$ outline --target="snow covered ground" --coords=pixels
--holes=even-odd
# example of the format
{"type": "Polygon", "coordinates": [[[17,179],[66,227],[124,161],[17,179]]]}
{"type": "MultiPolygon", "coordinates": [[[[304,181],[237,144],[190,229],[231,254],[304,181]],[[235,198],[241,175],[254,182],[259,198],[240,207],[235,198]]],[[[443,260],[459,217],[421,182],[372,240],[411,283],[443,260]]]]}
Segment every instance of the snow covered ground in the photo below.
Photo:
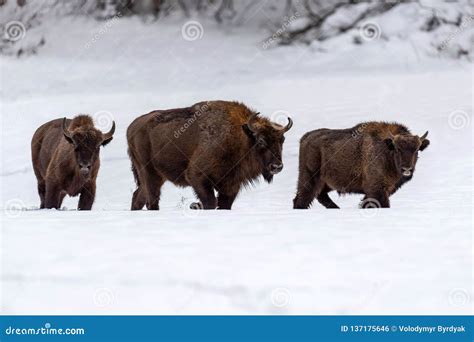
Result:
{"type": "Polygon", "coordinates": [[[170,18],[150,25],[126,17],[106,25],[83,18],[68,18],[51,25],[33,29],[31,35],[45,34],[47,42],[37,56],[18,59],[1,57],[1,273],[1,311],[6,314],[472,314],[473,297],[472,192],[472,91],[473,64],[423,57],[408,43],[376,40],[356,50],[343,48],[337,53],[325,54],[303,46],[263,49],[264,35],[248,29],[218,31],[211,22],[202,22],[202,37],[192,40],[182,34],[183,20],[170,18]],[[195,199],[191,190],[164,185],[160,212],[128,212],[134,185],[126,150],[125,128],[137,116],[155,109],[179,107],[210,99],[240,100],[282,123],[289,114],[295,123],[284,144],[284,168],[271,185],[262,182],[254,188],[242,191],[231,212],[188,210],[188,204],[195,199]],[[299,138],[308,130],[324,127],[344,128],[366,120],[394,120],[405,124],[417,135],[429,130],[430,147],[421,153],[414,178],[391,198],[392,209],[364,211],[357,208],[361,196],[331,197],[344,209],[328,212],[317,203],[308,211],[291,210],[296,185],[299,138]],[[102,163],[93,212],[76,212],[77,198],[65,200],[63,211],[40,211],[29,147],[32,134],[43,121],[90,112],[104,131],[108,129],[112,119],[118,123],[114,141],[101,151],[102,163]]]}

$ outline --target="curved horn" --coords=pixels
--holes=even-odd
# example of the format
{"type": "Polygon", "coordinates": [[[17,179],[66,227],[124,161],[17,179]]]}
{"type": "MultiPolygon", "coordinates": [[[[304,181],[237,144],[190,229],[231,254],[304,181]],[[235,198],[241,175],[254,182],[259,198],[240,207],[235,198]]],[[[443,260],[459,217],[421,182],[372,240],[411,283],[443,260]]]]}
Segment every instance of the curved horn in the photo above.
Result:
{"type": "Polygon", "coordinates": [[[112,126],[110,130],[110,131],[103,135],[104,141],[106,141],[112,138],[115,131],[116,126],[115,125],[115,121],[113,121],[112,126]]]}
{"type": "Polygon", "coordinates": [[[247,122],[247,127],[248,127],[250,131],[255,132],[256,130],[256,129],[253,125],[257,117],[260,113],[261,112],[257,112],[257,113],[252,114],[249,118],[247,122]]]}
{"type": "Polygon", "coordinates": [[[421,142],[422,141],[427,137],[428,133],[428,131],[426,131],[420,138],[421,142]]]}
{"type": "Polygon", "coordinates": [[[290,130],[293,125],[293,121],[289,116],[288,119],[288,123],[283,130],[283,132],[286,132],[290,130]]]}
{"type": "Polygon", "coordinates": [[[62,127],[63,133],[66,137],[70,139],[72,138],[71,135],[70,131],[68,129],[67,123],[67,119],[65,116],[62,123],[62,127]]]}
{"type": "Polygon", "coordinates": [[[395,136],[390,132],[392,131],[388,131],[388,138],[391,138],[389,139],[394,140],[395,138],[395,136]]]}

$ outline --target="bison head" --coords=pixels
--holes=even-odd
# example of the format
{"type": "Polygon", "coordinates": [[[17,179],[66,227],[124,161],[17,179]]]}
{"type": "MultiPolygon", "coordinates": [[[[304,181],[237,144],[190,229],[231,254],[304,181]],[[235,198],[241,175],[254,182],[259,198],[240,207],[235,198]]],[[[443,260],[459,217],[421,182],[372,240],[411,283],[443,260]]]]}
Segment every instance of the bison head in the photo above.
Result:
{"type": "Polygon", "coordinates": [[[283,169],[282,156],[282,147],[285,139],[284,134],[286,132],[291,128],[293,123],[290,117],[288,120],[288,124],[284,127],[276,124],[261,120],[256,125],[258,113],[255,113],[250,116],[247,123],[242,126],[243,130],[250,138],[256,150],[262,169],[262,174],[265,180],[269,183],[272,181],[274,175],[278,173],[283,169]]]}
{"type": "Polygon", "coordinates": [[[422,151],[427,148],[430,143],[431,142],[427,139],[428,131],[421,137],[406,134],[394,135],[390,134],[388,138],[385,141],[389,149],[394,155],[395,165],[404,178],[411,178],[415,168],[418,157],[418,151],[422,151]]]}
{"type": "Polygon", "coordinates": [[[99,156],[100,146],[105,146],[112,140],[115,129],[115,122],[113,122],[112,128],[108,133],[104,134],[98,130],[90,126],[82,127],[70,131],[67,126],[66,118],[64,118],[62,127],[64,136],[67,142],[73,145],[77,166],[82,176],[86,178],[90,178],[90,172],[92,166],[99,156]]]}

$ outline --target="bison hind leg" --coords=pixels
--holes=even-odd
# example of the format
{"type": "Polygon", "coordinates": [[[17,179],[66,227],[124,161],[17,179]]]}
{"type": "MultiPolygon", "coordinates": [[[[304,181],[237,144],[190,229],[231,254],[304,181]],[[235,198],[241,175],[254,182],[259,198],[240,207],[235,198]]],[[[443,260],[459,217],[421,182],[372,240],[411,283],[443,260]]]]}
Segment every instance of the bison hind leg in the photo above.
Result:
{"type": "Polygon", "coordinates": [[[132,199],[131,210],[142,210],[146,203],[146,196],[143,191],[141,187],[138,187],[133,194],[132,199]]]}
{"type": "Polygon", "coordinates": [[[328,194],[327,185],[320,193],[319,195],[318,193],[317,199],[322,205],[329,209],[339,209],[339,208],[332,200],[329,196],[328,194]]]}
{"type": "Polygon", "coordinates": [[[309,170],[305,169],[306,170],[300,171],[298,182],[297,194],[293,201],[293,209],[308,209],[319,191],[322,185],[320,180],[319,173],[312,175],[309,170]]]}
{"type": "Polygon", "coordinates": [[[45,207],[45,201],[46,189],[45,182],[43,181],[39,181],[38,184],[38,192],[40,199],[40,209],[44,209],[45,207]]]}
{"type": "Polygon", "coordinates": [[[147,197],[146,206],[148,210],[159,210],[159,204],[161,193],[161,188],[164,182],[160,179],[160,181],[152,182],[153,183],[147,185],[147,192],[148,196],[147,197]]]}
{"type": "MultiPolygon", "coordinates": [[[[164,183],[165,179],[155,169],[152,165],[147,165],[144,170],[139,171],[140,181],[140,186],[134,194],[134,198],[138,201],[134,204],[136,204],[138,208],[143,202],[146,198],[146,206],[148,210],[159,210],[159,204],[161,193],[161,188],[164,183]],[[137,194],[135,198],[135,193],[137,194]]],[[[144,207],[142,205],[140,209],[144,207]]]]}

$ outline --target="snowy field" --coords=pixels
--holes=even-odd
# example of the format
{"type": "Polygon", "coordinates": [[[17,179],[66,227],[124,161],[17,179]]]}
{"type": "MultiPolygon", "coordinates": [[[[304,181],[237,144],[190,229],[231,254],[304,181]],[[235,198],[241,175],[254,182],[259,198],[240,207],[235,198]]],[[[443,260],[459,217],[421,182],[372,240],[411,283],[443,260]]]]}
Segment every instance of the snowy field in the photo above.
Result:
{"type": "Polygon", "coordinates": [[[102,24],[91,20],[68,18],[46,28],[48,41],[37,56],[18,59],[1,56],[1,273],[1,310],[7,314],[472,314],[473,293],[472,194],[472,92],[473,64],[425,57],[404,41],[387,44],[381,39],[358,49],[342,49],[337,53],[321,53],[304,46],[263,49],[264,36],[242,28],[238,31],[214,29],[215,24],[203,22],[204,35],[193,42],[182,38],[181,28],[185,20],[168,19],[159,24],[145,25],[138,19],[123,18],[102,30],[102,24]],[[135,188],[126,149],[125,129],[136,116],[153,110],[187,106],[204,99],[240,100],[280,123],[289,115],[295,120],[284,145],[284,168],[271,185],[262,182],[240,194],[231,211],[192,211],[187,208],[194,199],[191,189],[179,189],[168,183],[163,188],[160,212],[129,212],[131,196],[135,188]],[[331,196],[343,209],[329,212],[317,203],[308,211],[291,210],[297,181],[298,139],[307,131],[318,128],[345,128],[366,120],[398,121],[407,125],[416,135],[429,130],[430,147],[421,153],[413,180],[392,196],[390,210],[357,210],[361,196],[331,196]],[[30,158],[30,139],[37,126],[49,120],[79,113],[93,114],[100,128],[107,131],[113,118],[118,126],[113,142],[102,150],[96,201],[92,212],[76,212],[77,198],[66,198],[63,211],[41,210],[30,158]]]}

